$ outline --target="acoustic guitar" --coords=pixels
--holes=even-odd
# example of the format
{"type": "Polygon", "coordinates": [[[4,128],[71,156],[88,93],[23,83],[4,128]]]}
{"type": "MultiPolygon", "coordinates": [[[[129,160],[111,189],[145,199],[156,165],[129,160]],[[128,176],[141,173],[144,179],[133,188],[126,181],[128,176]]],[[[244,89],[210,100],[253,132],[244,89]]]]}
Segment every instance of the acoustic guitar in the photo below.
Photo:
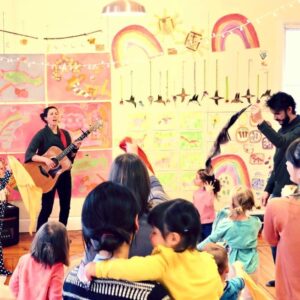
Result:
{"type": "MultiPolygon", "coordinates": [[[[53,168],[48,167],[45,163],[39,162],[29,162],[24,164],[24,166],[27,171],[31,176],[36,185],[42,189],[43,193],[46,193],[52,190],[57,180],[62,173],[67,170],[70,170],[72,166],[71,162],[67,156],[70,152],[76,148],[76,147],[72,142],[67,148],[62,151],[59,147],[55,146],[50,147],[42,156],[49,158],[55,163],[55,167],[53,168]]],[[[93,125],[87,130],[82,132],[82,134],[74,141],[81,141],[87,137],[91,132],[96,130],[102,126],[102,122],[98,122],[93,125]]]]}

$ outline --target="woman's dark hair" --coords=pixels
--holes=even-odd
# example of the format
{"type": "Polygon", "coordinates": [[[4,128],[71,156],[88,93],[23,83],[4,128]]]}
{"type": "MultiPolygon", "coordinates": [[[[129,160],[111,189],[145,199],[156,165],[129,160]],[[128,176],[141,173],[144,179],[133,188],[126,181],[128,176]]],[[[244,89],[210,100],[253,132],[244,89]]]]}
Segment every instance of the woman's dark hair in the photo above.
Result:
{"type": "Polygon", "coordinates": [[[47,123],[47,121],[45,119],[47,116],[50,109],[56,109],[58,112],[58,108],[54,106],[48,106],[50,107],[46,107],[40,115],[41,120],[45,123],[47,123]]]}
{"type": "Polygon", "coordinates": [[[194,249],[199,240],[201,233],[201,226],[199,213],[192,203],[186,200],[182,199],[176,199],[167,201],[157,205],[150,212],[148,218],[148,223],[152,226],[154,226],[159,229],[163,237],[166,238],[167,234],[171,232],[175,232],[181,235],[181,241],[174,250],[177,252],[182,252],[188,249],[194,249]]]}
{"type": "Polygon", "coordinates": [[[124,242],[130,245],[133,236],[137,229],[136,226],[136,217],[138,213],[138,206],[136,200],[131,192],[127,188],[116,183],[110,182],[109,181],[100,184],[91,191],[86,198],[83,205],[81,218],[82,222],[82,230],[83,236],[86,246],[86,251],[92,247],[98,252],[101,250],[105,250],[112,253],[121,246],[124,242]]]}
{"type": "Polygon", "coordinates": [[[292,113],[294,114],[296,113],[295,109],[296,105],[295,101],[292,96],[286,93],[282,92],[280,92],[273,94],[266,102],[266,106],[270,108],[272,110],[276,112],[283,111],[287,111],[288,107],[291,107],[292,109],[292,113]]]}
{"type": "Polygon", "coordinates": [[[31,247],[31,256],[38,262],[46,266],[52,266],[57,263],[62,263],[68,266],[69,264],[69,241],[67,233],[66,228],[62,223],[55,221],[49,221],[41,226],[35,235],[31,247]]]}
{"type": "Polygon", "coordinates": [[[291,143],[286,151],[286,160],[290,162],[294,167],[299,168],[300,168],[300,138],[298,138],[291,143]]]}
{"type": "Polygon", "coordinates": [[[197,172],[201,180],[205,183],[207,183],[212,184],[213,188],[213,191],[215,195],[220,191],[221,187],[220,182],[219,180],[215,178],[214,174],[210,175],[211,174],[208,174],[206,169],[199,169],[197,172]]]}
{"type": "Polygon", "coordinates": [[[146,167],[142,160],[138,156],[134,154],[129,153],[125,153],[116,157],[111,167],[110,171],[109,180],[120,184],[128,188],[132,192],[136,199],[139,206],[139,216],[143,215],[147,210],[148,203],[148,199],[150,194],[150,181],[148,172],[146,167]]]}

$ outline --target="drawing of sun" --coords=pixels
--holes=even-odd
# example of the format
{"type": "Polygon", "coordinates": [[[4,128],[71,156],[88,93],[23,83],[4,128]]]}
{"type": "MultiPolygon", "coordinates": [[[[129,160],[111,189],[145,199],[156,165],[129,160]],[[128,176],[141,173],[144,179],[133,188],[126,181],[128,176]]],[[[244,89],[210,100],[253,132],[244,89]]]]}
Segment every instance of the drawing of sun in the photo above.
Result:
{"type": "Polygon", "coordinates": [[[178,13],[176,13],[173,15],[169,14],[165,8],[162,15],[155,15],[156,20],[155,21],[155,25],[157,29],[156,35],[160,35],[162,39],[163,42],[168,39],[170,39],[177,44],[177,43],[182,44],[186,35],[186,32],[182,29],[180,27],[182,23],[182,22],[178,13]]]}

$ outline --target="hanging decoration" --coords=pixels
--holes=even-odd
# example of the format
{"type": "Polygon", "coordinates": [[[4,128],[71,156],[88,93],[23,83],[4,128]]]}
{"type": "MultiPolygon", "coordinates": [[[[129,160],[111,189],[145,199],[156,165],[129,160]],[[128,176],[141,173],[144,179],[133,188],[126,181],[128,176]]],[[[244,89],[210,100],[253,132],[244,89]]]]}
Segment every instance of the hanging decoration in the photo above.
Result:
{"type": "Polygon", "coordinates": [[[169,94],[169,72],[170,71],[166,70],[166,87],[165,85],[166,91],[166,103],[170,103],[169,94]]]}
{"type": "Polygon", "coordinates": [[[135,97],[133,95],[133,70],[131,70],[130,73],[130,80],[131,94],[130,98],[128,100],[124,100],[127,102],[133,104],[133,105],[136,109],[137,103],[136,105],[135,97]]]}
{"type": "Polygon", "coordinates": [[[160,103],[164,105],[166,105],[166,104],[162,97],[161,89],[162,73],[160,70],[159,75],[159,93],[157,98],[154,102],[156,103],[160,103]]]}
{"type": "Polygon", "coordinates": [[[152,95],[152,61],[153,60],[149,59],[149,81],[150,95],[148,96],[148,100],[151,105],[154,99],[152,95]]]}
{"type": "Polygon", "coordinates": [[[185,61],[182,61],[182,88],[181,93],[176,95],[176,96],[181,97],[181,102],[184,102],[185,98],[190,95],[188,94],[186,94],[184,86],[184,78],[185,74],[184,73],[184,69],[185,61]]]}
{"type": "Polygon", "coordinates": [[[121,99],[119,103],[122,105],[124,104],[123,91],[123,77],[121,74],[120,79],[120,85],[121,99]]]}
{"type": "Polygon", "coordinates": [[[216,60],[216,90],[214,96],[210,98],[210,99],[214,100],[216,105],[220,104],[219,103],[219,99],[220,100],[225,98],[219,96],[218,91],[218,60],[216,60]]]}
{"type": "Polygon", "coordinates": [[[201,103],[208,95],[208,91],[206,89],[206,61],[204,58],[203,65],[203,91],[201,99],[201,103]]]}
{"type": "Polygon", "coordinates": [[[194,94],[192,98],[190,98],[187,104],[194,102],[196,102],[200,107],[200,104],[198,100],[198,96],[200,95],[196,94],[196,61],[194,61],[194,94]]]}
{"type": "Polygon", "coordinates": [[[266,78],[266,90],[260,97],[260,101],[264,100],[267,101],[271,96],[271,89],[269,89],[269,72],[267,71],[265,72],[266,78]]]}
{"type": "Polygon", "coordinates": [[[248,87],[245,95],[242,96],[242,98],[246,98],[249,104],[251,103],[251,98],[255,97],[255,95],[252,95],[250,91],[250,72],[252,61],[252,59],[248,59],[248,87]]]}
{"type": "MultiPolygon", "coordinates": [[[[237,52],[236,57],[236,90],[239,91],[239,76],[240,78],[239,73],[239,52],[237,52]]],[[[236,92],[233,100],[231,100],[231,103],[243,103],[243,101],[241,101],[240,97],[240,93],[238,92],[236,92]]]]}

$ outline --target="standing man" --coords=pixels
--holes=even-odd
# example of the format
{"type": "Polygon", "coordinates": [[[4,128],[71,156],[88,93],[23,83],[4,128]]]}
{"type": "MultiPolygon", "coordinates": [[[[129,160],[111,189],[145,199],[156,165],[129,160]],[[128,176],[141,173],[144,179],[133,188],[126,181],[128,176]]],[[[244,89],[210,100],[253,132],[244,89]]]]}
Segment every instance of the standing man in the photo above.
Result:
{"type": "MultiPolygon", "coordinates": [[[[292,96],[283,92],[279,92],[272,95],[266,102],[267,107],[269,107],[275,119],[282,127],[276,132],[263,118],[260,106],[256,104],[251,107],[251,117],[252,121],[258,124],[257,127],[276,148],[276,149],[273,159],[273,169],[269,178],[262,197],[262,205],[266,207],[268,200],[272,197],[280,197],[282,189],[286,185],[292,184],[286,165],[285,153],[287,148],[295,139],[300,137],[300,116],[296,114],[296,104],[292,96]]],[[[272,247],[272,254],[275,263],[276,253],[276,247],[272,247]]],[[[275,281],[271,280],[265,285],[270,286],[275,286],[275,281]]]]}

